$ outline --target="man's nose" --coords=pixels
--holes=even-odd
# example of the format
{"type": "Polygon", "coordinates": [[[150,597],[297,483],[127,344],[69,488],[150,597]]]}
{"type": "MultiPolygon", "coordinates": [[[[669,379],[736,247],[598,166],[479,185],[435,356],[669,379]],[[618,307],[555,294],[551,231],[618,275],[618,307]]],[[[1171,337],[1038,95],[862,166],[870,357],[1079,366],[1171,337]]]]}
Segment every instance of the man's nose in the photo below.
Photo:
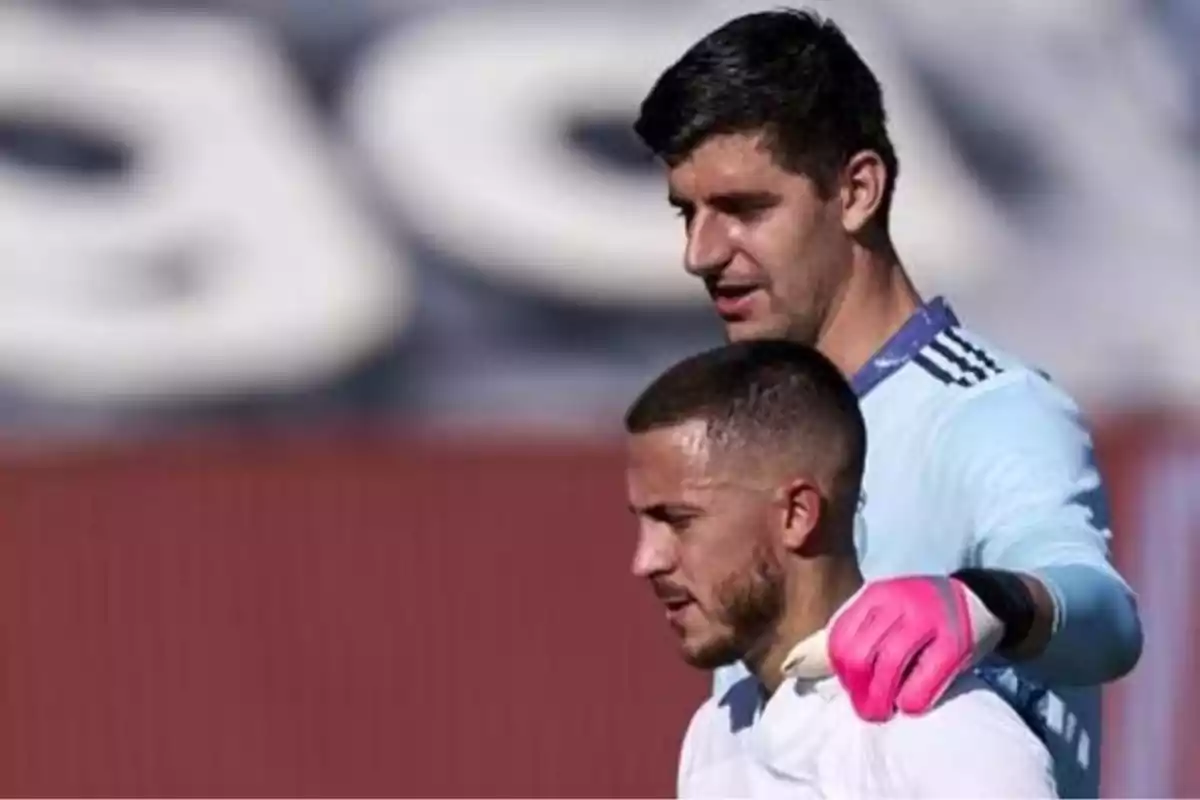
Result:
{"type": "Polygon", "coordinates": [[[647,525],[640,531],[631,566],[631,571],[635,577],[646,579],[668,572],[673,568],[675,559],[670,535],[654,526],[647,525]]]}
{"type": "Polygon", "coordinates": [[[685,268],[688,273],[703,279],[714,275],[722,270],[733,257],[733,249],[725,227],[718,218],[711,214],[700,212],[693,220],[688,235],[687,246],[685,252],[685,268]]]}

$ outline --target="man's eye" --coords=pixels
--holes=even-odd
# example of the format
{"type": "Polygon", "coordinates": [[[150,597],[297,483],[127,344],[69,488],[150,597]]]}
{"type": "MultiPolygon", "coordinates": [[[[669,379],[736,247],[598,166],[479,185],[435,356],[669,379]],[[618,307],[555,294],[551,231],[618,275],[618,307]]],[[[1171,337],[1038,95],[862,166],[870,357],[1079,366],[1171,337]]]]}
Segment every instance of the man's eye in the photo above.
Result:
{"type": "Polygon", "coordinates": [[[771,208],[769,205],[749,205],[733,210],[732,214],[738,221],[747,223],[754,222],[764,217],[771,208]]]}

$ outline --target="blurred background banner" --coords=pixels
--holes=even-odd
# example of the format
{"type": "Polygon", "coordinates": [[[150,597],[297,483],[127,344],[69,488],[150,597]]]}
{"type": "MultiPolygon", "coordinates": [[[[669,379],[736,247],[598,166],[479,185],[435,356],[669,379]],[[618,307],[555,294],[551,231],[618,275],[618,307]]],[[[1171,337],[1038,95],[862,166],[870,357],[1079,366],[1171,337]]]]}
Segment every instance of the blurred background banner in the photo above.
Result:
{"type": "MultiPolygon", "coordinates": [[[[623,509],[619,414],[644,382],[676,358],[719,341],[719,327],[680,265],[682,230],[666,203],[660,174],[628,132],[637,104],[658,73],[700,35],[747,8],[744,3],[573,3],[217,0],[184,2],[0,1],[0,793],[24,795],[642,795],[671,793],[678,742],[705,680],[678,662],[650,595],[626,573],[634,535],[623,509]]],[[[893,223],[901,254],[926,294],[945,293],[972,326],[1048,369],[1091,413],[1116,510],[1116,556],[1140,595],[1149,643],[1141,666],[1108,694],[1105,793],[1148,796],[1200,794],[1199,700],[1192,679],[1200,659],[1200,428],[1200,55],[1200,6],[1190,0],[824,1],[816,6],[842,23],[883,81],[902,168],[893,223]]]]}

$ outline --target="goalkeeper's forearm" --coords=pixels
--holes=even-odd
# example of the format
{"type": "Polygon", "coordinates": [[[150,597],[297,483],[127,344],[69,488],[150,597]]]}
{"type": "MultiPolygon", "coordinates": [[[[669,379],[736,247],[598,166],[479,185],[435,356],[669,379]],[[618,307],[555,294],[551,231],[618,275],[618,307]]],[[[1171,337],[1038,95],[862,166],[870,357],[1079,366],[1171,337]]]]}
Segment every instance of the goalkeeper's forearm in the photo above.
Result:
{"type": "Polygon", "coordinates": [[[1117,680],[1133,669],[1140,657],[1143,644],[1142,629],[1133,593],[1112,571],[1089,564],[1053,565],[1023,573],[994,570],[968,570],[964,581],[1005,624],[1007,633],[997,653],[1014,661],[1029,661],[1046,681],[1062,685],[1093,685],[1117,680]]]}

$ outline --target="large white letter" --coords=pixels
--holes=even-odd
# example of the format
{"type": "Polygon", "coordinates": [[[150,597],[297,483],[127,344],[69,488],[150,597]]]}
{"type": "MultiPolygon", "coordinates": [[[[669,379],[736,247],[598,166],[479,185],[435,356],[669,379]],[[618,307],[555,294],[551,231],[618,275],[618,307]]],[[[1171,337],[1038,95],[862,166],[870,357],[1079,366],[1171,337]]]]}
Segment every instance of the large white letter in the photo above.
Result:
{"type": "Polygon", "coordinates": [[[104,177],[57,176],[0,160],[0,378],[35,393],[71,400],[149,399],[268,390],[315,383],[336,374],[391,337],[404,318],[408,274],[383,238],[367,224],[332,164],[274,45],[248,25],[216,17],[180,15],[90,15],[84,18],[12,9],[0,10],[0,119],[92,132],[119,143],[131,152],[131,168],[104,177]]]}

